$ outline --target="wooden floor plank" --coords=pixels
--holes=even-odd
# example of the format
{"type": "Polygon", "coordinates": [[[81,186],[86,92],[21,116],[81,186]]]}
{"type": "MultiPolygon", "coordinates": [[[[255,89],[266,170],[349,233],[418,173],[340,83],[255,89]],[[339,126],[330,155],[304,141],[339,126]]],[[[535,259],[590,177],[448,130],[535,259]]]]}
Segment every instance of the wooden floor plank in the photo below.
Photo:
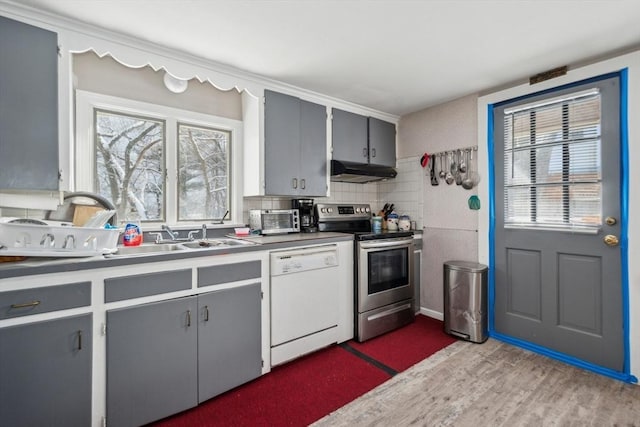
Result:
{"type": "Polygon", "coordinates": [[[519,427],[548,426],[617,426],[640,427],[640,386],[624,383],[491,339],[481,345],[462,341],[453,344],[398,375],[361,397],[317,422],[313,426],[448,426],[465,427],[490,426],[519,427]]]}

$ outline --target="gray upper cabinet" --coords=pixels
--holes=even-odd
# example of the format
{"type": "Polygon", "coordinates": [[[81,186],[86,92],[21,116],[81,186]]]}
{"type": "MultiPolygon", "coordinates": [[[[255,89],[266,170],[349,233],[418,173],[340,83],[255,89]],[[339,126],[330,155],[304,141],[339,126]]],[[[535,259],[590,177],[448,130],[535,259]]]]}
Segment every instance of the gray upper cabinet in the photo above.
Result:
{"type": "Polygon", "coordinates": [[[338,161],[394,167],[396,162],[395,151],[396,129],[393,123],[333,108],[332,115],[332,130],[333,152],[332,158],[338,161]]]}
{"type": "Polygon", "coordinates": [[[332,123],[333,159],[342,161],[358,163],[368,163],[368,124],[367,117],[353,113],[337,109],[333,109],[332,114],[332,123]]]}
{"type": "Polygon", "coordinates": [[[83,315],[33,323],[0,329],[0,426],[29,426],[82,427],[91,425],[92,385],[92,314],[83,315]]]}
{"type": "Polygon", "coordinates": [[[49,31],[0,16],[0,189],[27,190],[57,190],[59,186],[58,141],[58,73],[57,34],[49,31]]]}
{"type": "Polygon", "coordinates": [[[396,129],[394,124],[374,118],[368,117],[369,141],[369,163],[373,165],[386,166],[394,167],[396,163],[395,142],[396,138],[396,129]]]}
{"type": "Polygon", "coordinates": [[[291,96],[271,91],[265,89],[265,194],[285,196],[327,196],[327,162],[326,107],[291,96]]]}

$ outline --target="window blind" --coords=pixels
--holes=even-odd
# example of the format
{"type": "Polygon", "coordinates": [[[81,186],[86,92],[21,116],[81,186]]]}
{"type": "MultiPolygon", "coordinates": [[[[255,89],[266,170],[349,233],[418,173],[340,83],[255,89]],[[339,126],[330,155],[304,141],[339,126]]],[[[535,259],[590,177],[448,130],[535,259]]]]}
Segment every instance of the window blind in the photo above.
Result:
{"type": "Polygon", "coordinates": [[[601,96],[597,88],[566,96],[524,105],[504,110],[504,209],[505,227],[514,228],[542,227],[546,228],[593,231],[598,230],[602,223],[601,144],[601,96]]]}

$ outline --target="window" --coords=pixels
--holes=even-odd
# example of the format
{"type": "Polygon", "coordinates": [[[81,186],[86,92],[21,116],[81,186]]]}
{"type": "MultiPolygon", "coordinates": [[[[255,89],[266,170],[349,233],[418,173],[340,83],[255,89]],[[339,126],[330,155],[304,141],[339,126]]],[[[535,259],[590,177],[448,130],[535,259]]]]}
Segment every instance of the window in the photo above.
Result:
{"type": "Polygon", "coordinates": [[[81,91],[76,92],[76,189],[100,193],[115,204],[120,219],[126,218],[134,209],[143,221],[155,223],[199,222],[221,219],[229,210],[232,219],[241,210],[239,202],[240,194],[234,190],[233,161],[233,148],[240,136],[241,122],[155,105],[81,91]]]}
{"type": "Polygon", "coordinates": [[[537,103],[504,110],[504,130],[505,140],[504,155],[505,227],[540,227],[563,228],[574,230],[597,230],[602,224],[601,181],[601,115],[600,92],[595,89],[537,103]]]}

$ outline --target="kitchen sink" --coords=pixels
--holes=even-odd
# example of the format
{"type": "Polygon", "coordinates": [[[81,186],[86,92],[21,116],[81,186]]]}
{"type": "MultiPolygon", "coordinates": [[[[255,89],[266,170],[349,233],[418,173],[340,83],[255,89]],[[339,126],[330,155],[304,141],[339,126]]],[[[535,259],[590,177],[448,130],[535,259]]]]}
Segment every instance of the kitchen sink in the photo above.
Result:
{"type": "Polygon", "coordinates": [[[182,243],[182,247],[183,246],[190,249],[208,249],[223,248],[254,245],[255,243],[248,241],[238,239],[222,238],[213,239],[200,240],[182,243]]]}
{"type": "Polygon", "coordinates": [[[152,243],[148,244],[143,244],[139,246],[119,246],[116,253],[109,255],[112,256],[122,256],[142,254],[158,253],[167,252],[186,250],[187,248],[178,243],[169,243],[159,244],[152,243]]]}

